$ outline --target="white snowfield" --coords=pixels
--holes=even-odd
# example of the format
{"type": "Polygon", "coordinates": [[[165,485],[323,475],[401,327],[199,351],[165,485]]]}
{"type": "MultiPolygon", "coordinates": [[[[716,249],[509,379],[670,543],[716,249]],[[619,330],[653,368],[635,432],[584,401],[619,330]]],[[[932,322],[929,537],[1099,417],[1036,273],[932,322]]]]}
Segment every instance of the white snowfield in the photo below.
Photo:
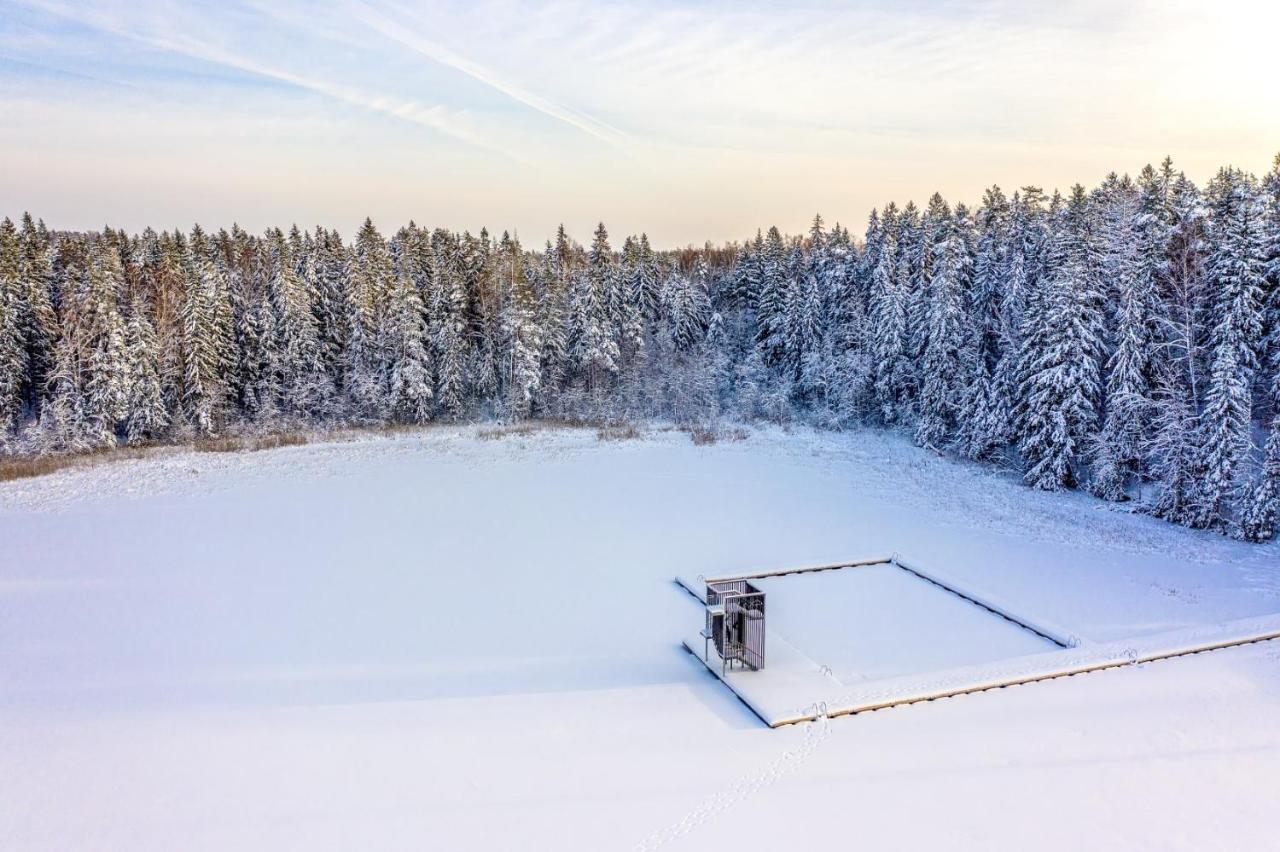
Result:
{"type": "MultiPolygon", "coordinates": [[[[1039,494],[994,471],[935,457],[890,434],[753,431],[748,440],[695,448],[683,433],[652,431],[642,441],[599,443],[593,430],[555,430],[485,441],[465,427],[240,455],[172,453],[0,485],[0,850],[703,849],[714,844],[746,849],[1273,849],[1280,756],[1280,641],[1263,642],[770,730],[679,643],[700,627],[702,608],[670,580],[898,552],[998,605],[1076,635],[1075,653],[1154,643],[1280,612],[1280,546],[1243,544],[1150,520],[1077,494],[1039,494]]],[[[852,622],[902,631],[879,647],[826,645],[825,618],[793,630],[797,646],[832,647],[827,678],[843,694],[1039,655],[1034,633],[1016,639],[928,601],[919,587],[884,578],[852,622]],[[1004,653],[1024,641],[1032,653],[1004,653]]],[[[783,577],[770,582],[770,618],[802,604],[783,577]]],[[[846,572],[830,572],[808,597],[838,616],[839,597],[820,588],[846,572]]]]}

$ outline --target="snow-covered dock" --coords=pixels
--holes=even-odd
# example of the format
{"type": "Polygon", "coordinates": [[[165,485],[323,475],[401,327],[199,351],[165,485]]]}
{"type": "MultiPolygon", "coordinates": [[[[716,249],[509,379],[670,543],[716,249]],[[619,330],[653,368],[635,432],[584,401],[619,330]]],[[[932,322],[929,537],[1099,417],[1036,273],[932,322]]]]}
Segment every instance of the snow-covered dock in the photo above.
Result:
{"type": "MultiPolygon", "coordinates": [[[[1280,638],[1280,613],[1096,643],[1088,641],[1046,621],[1021,614],[1006,603],[894,556],[845,562],[702,578],[679,577],[676,582],[701,600],[705,583],[730,579],[765,581],[777,578],[858,569],[897,570],[942,589],[958,601],[1000,617],[1028,634],[1002,647],[998,638],[970,650],[976,661],[928,669],[931,647],[937,645],[937,637],[904,650],[897,639],[892,647],[902,665],[917,667],[894,674],[891,670],[869,671],[864,656],[862,667],[847,665],[834,669],[810,657],[818,648],[795,637],[807,635],[812,641],[815,622],[825,614],[771,623],[766,632],[769,666],[762,671],[724,670],[715,647],[694,630],[684,640],[685,647],[771,727],[849,714],[1169,658],[1248,643],[1280,638]],[[1031,634],[1043,643],[1041,649],[1026,654],[1031,634]],[[1001,647],[1013,650],[1001,655],[1001,647]]],[[[829,647],[832,636],[850,644],[869,639],[856,636],[859,600],[833,598],[830,587],[821,589],[828,622],[821,654],[838,657],[849,650],[829,647]]],[[[774,585],[777,599],[792,593],[805,597],[806,589],[774,585]]],[[[942,612],[934,604],[918,614],[936,624],[942,612]]],[[[900,598],[896,602],[912,613],[920,602],[900,598]]],[[[948,642],[946,651],[954,656],[956,648],[948,642]]],[[[820,600],[809,594],[807,604],[820,600]]]]}

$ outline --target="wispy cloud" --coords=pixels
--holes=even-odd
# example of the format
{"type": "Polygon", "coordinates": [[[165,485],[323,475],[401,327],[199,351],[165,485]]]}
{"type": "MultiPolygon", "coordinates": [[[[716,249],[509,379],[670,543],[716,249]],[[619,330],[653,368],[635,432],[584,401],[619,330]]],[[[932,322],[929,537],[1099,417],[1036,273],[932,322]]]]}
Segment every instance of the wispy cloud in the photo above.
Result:
{"type": "Polygon", "coordinates": [[[238,54],[180,31],[152,26],[138,28],[130,25],[126,17],[104,14],[99,11],[42,0],[21,0],[27,5],[113,35],[199,60],[290,85],[337,101],[431,129],[480,148],[494,152],[518,161],[525,161],[525,157],[515,150],[499,145],[468,127],[459,113],[438,105],[425,106],[415,101],[364,91],[298,73],[238,54]]]}
{"type": "Polygon", "coordinates": [[[390,18],[360,0],[355,0],[347,6],[354,17],[379,34],[403,45],[427,58],[461,72],[522,104],[601,140],[615,144],[625,140],[624,132],[605,123],[522,88],[502,78],[489,69],[460,55],[447,47],[429,39],[390,18]]]}
{"type": "Polygon", "coordinates": [[[0,152],[8,172],[0,185],[0,208],[31,206],[50,216],[120,217],[145,225],[158,211],[181,218],[211,210],[226,218],[308,216],[347,228],[367,212],[384,221],[411,218],[456,227],[514,227],[529,235],[550,233],[560,221],[584,231],[604,217],[613,229],[647,230],[658,243],[739,237],[769,223],[800,229],[815,210],[849,223],[889,197],[975,199],[987,183],[1064,186],[1169,155],[1200,177],[1224,162],[1268,164],[1280,137],[1280,106],[1269,39],[1280,25],[1280,5],[1246,0],[1131,0],[1064,0],[1049,6],[1006,0],[798,0],[783,7],[768,0],[348,0],[328,4],[303,0],[0,0],[0,94],[0,152]]]}

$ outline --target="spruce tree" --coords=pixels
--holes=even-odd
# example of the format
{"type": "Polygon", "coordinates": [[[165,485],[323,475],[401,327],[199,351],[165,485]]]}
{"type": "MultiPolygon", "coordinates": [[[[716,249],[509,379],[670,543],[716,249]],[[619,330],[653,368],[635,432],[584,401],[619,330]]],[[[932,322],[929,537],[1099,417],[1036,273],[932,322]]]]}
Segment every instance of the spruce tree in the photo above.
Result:
{"type": "Polygon", "coordinates": [[[274,323],[278,359],[281,402],[286,411],[298,418],[325,415],[334,393],[334,387],[326,369],[318,322],[313,304],[315,297],[305,278],[298,274],[298,263],[294,258],[294,252],[303,250],[301,237],[294,228],[294,236],[287,242],[278,229],[268,234],[267,262],[270,266],[270,276],[267,287],[267,298],[274,323]]]}
{"type": "Polygon", "coordinates": [[[766,364],[776,364],[784,355],[786,348],[787,307],[792,283],[788,274],[787,250],[780,232],[776,227],[771,227],[764,242],[760,262],[760,282],[755,307],[758,330],[757,341],[766,364]]]}
{"type": "Polygon", "coordinates": [[[25,394],[28,405],[34,409],[45,386],[53,363],[53,349],[58,335],[58,321],[52,299],[53,274],[50,242],[41,222],[38,226],[29,213],[23,216],[20,235],[21,257],[19,292],[21,305],[20,320],[27,351],[28,371],[25,394]]]}
{"type": "Polygon", "coordinates": [[[869,299],[870,319],[869,333],[871,338],[868,346],[874,367],[873,389],[880,420],[886,423],[896,423],[903,415],[907,368],[906,337],[906,308],[905,295],[897,272],[899,267],[897,242],[895,233],[886,233],[881,241],[879,260],[873,272],[869,299]]]}
{"type": "MultiPolygon", "coordinates": [[[[1265,281],[1265,295],[1263,305],[1264,351],[1263,363],[1274,373],[1280,373],[1280,154],[1277,154],[1271,171],[1263,182],[1264,230],[1262,253],[1265,281]]],[[[1280,413],[1280,383],[1276,383],[1269,398],[1273,413],[1280,413]]]]}
{"type": "Polygon", "coordinates": [[[392,414],[398,421],[408,423],[424,423],[431,417],[433,402],[432,373],[425,337],[423,305],[416,286],[410,277],[402,273],[395,278],[387,320],[389,328],[390,371],[389,406],[392,414]]]}
{"type": "Polygon", "coordinates": [[[20,247],[17,232],[11,220],[6,217],[0,224],[0,450],[4,447],[19,421],[22,403],[22,392],[27,376],[27,354],[21,319],[25,299],[22,292],[20,247]]]}
{"type": "Polygon", "coordinates": [[[1007,349],[1014,335],[1005,313],[1010,264],[1009,203],[998,186],[986,190],[983,203],[978,212],[972,283],[966,299],[966,319],[961,363],[964,385],[960,390],[960,405],[957,441],[957,450],[973,459],[987,458],[1010,440],[1010,406],[1008,379],[1001,376],[1016,349],[1007,349]]]}
{"type": "Polygon", "coordinates": [[[506,398],[504,407],[509,416],[520,419],[528,417],[541,387],[543,372],[541,360],[544,342],[542,330],[537,321],[537,300],[532,279],[537,275],[535,269],[528,267],[518,240],[511,240],[500,257],[501,268],[506,290],[509,295],[503,309],[502,326],[506,344],[505,370],[506,374],[506,398]]]}
{"type": "MultiPolygon", "coordinates": [[[[1248,491],[1241,513],[1239,535],[1246,540],[1258,542],[1269,540],[1275,536],[1280,518],[1280,406],[1272,412],[1269,435],[1265,444],[1262,465],[1248,491]]],[[[1272,373],[1270,395],[1273,400],[1280,399],[1280,369],[1272,373]]]]}
{"type": "Polygon", "coordinates": [[[570,287],[570,324],[571,336],[570,353],[578,370],[584,376],[587,390],[594,393],[601,390],[604,378],[617,370],[619,353],[616,341],[612,333],[606,306],[607,290],[613,279],[613,262],[605,226],[601,222],[595,233],[586,268],[573,275],[570,287]]]}
{"type": "Polygon", "coordinates": [[[198,433],[209,435],[221,428],[225,415],[228,392],[225,371],[226,357],[223,350],[226,344],[220,329],[218,303],[225,290],[225,273],[214,257],[202,230],[196,227],[191,236],[189,253],[185,252],[187,264],[181,308],[181,355],[183,366],[182,404],[188,421],[198,433]]]}
{"type": "Polygon", "coordinates": [[[433,273],[433,303],[430,312],[433,319],[435,362],[437,369],[436,400],[441,413],[450,418],[459,417],[465,400],[466,364],[468,355],[466,335],[466,295],[461,250],[457,240],[443,231],[438,231],[433,235],[435,262],[433,273]]]}
{"type": "Polygon", "coordinates": [[[349,321],[350,335],[346,359],[347,393],[351,401],[352,413],[357,419],[369,422],[381,422],[386,418],[388,403],[388,359],[381,333],[395,275],[389,247],[370,219],[366,218],[357,235],[348,265],[346,290],[349,294],[349,321]]]}
{"type": "Polygon", "coordinates": [[[955,429],[962,390],[961,355],[964,344],[964,300],[972,279],[972,259],[962,231],[967,225],[967,213],[954,218],[944,201],[935,213],[937,217],[924,291],[925,314],[922,321],[926,329],[920,367],[922,380],[915,440],[923,446],[938,447],[949,441],[955,429]]]}
{"type": "Polygon", "coordinates": [[[145,298],[138,295],[129,306],[126,324],[126,339],[129,386],[124,428],[126,442],[133,445],[163,437],[171,419],[164,397],[160,363],[161,354],[158,340],[151,318],[152,311],[145,298]]]}
{"type": "Polygon", "coordinates": [[[568,367],[569,357],[568,296],[566,288],[558,273],[555,254],[549,242],[534,279],[536,303],[536,326],[541,336],[540,361],[541,373],[533,408],[540,413],[558,413],[559,396],[568,367]]]}
{"type": "Polygon", "coordinates": [[[118,249],[111,236],[106,233],[92,243],[87,286],[81,306],[83,342],[88,357],[84,365],[83,404],[84,422],[89,442],[96,447],[115,444],[117,428],[126,417],[131,378],[127,354],[124,324],[119,302],[123,283],[123,270],[118,249]]]}
{"type": "Polygon", "coordinates": [[[1091,242],[1095,237],[1092,207],[1082,187],[1075,186],[1069,203],[1057,214],[1057,231],[1051,251],[1053,267],[1034,309],[1029,312],[1030,329],[1024,347],[1024,359],[1019,448],[1025,463],[1024,481],[1036,488],[1050,490],[1071,487],[1081,482],[1080,458],[1093,435],[1097,419],[1097,405],[1101,390],[1099,371],[1101,323],[1095,252],[1091,242]]]}
{"type": "Polygon", "coordinates": [[[1261,211],[1251,177],[1234,170],[1222,170],[1212,187],[1213,205],[1208,234],[1212,248],[1205,265],[1214,293],[1214,325],[1210,334],[1211,359],[1205,405],[1201,417],[1199,464],[1202,500],[1197,512],[1188,519],[1193,526],[1229,530],[1233,521],[1234,505],[1240,494],[1242,466],[1247,464],[1252,446],[1252,386],[1257,368],[1262,329],[1260,306],[1263,287],[1261,211]]]}
{"type": "Polygon", "coordinates": [[[1157,266],[1148,255],[1152,250],[1150,237],[1142,240],[1141,232],[1151,227],[1135,193],[1122,190],[1112,199],[1107,222],[1107,273],[1114,296],[1113,348],[1106,364],[1105,413],[1101,431],[1095,443],[1092,492],[1105,499],[1117,500],[1126,498],[1125,487],[1129,479],[1139,473],[1148,440],[1151,401],[1150,384],[1152,349],[1151,337],[1156,313],[1157,266]]]}

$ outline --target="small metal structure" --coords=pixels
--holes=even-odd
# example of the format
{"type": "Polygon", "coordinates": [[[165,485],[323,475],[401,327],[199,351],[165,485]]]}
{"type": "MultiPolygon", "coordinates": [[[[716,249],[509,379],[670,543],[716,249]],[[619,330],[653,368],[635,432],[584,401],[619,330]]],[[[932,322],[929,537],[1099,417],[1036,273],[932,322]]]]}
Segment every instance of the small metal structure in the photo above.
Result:
{"type": "Polygon", "coordinates": [[[709,661],[709,645],[714,642],[722,662],[722,675],[736,663],[749,670],[761,670],[765,663],[765,594],[747,580],[708,581],[706,591],[706,622],[702,634],[704,641],[704,661],[709,661]]]}

